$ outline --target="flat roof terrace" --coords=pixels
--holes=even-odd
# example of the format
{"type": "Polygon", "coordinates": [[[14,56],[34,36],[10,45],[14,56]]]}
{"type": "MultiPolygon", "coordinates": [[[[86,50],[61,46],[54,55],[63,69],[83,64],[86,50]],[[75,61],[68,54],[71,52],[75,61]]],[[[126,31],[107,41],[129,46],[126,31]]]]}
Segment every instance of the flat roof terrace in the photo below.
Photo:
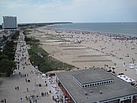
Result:
{"type": "Polygon", "coordinates": [[[57,73],[56,74],[57,77],[66,90],[74,101],[76,103],[95,103],[99,101],[100,102],[112,100],[123,98],[133,95],[137,95],[137,88],[135,88],[129,84],[113,75],[109,73],[102,69],[97,68],[95,69],[91,69],[81,70],[65,72],[57,73]],[[103,80],[106,79],[112,79],[114,80],[113,83],[107,84],[105,85],[93,86],[85,88],[81,88],[74,80],[73,77],[74,76],[80,80],[81,82],[85,83],[85,81],[88,82],[93,80],[94,81],[99,80],[103,78],[103,80]],[[85,75],[81,73],[83,73],[84,71],[85,75]],[[85,76],[85,78],[82,77],[85,76]],[[101,91],[102,93],[99,92],[101,91]],[[86,92],[86,96],[85,94],[86,92]],[[93,92],[90,92],[91,91],[93,92]]]}
{"type": "Polygon", "coordinates": [[[89,70],[85,70],[78,72],[80,73],[74,74],[71,75],[76,78],[82,85],[92,83],[104,81],[108,80],[112,80],[114,79],[110,76],[106,74],[109,74],[107,72],[101,73],[103,72],[99,69],[96,69],[92,70],[88,69],[89,70]]]}

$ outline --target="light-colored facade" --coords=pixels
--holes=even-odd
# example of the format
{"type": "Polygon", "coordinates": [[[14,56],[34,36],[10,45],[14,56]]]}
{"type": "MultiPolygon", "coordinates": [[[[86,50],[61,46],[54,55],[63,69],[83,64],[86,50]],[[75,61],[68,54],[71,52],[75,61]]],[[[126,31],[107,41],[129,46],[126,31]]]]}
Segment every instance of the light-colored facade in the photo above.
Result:
{"type": "Polygon", "coordinates": [[[9,16],[3,16],[3,29],[17,29],[17,17],[9,16]]]}

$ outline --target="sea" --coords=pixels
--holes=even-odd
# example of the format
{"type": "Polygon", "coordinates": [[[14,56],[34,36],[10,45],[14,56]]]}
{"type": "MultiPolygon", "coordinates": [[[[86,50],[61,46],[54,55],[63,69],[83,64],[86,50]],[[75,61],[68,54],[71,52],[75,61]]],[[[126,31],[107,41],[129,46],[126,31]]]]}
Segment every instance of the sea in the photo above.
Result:
{"type": "Polygon", "coordinates": [[[125,23],[121,22],[117,22],[119,23],[76,23],[62,24],[58,24],[51,26],[54,27],[56,29],[71,30],[76,30],[85,31],[96,32],[100,32],[114,34],[121,34],[126,35],[133,36],[137,37],[137,22],[123,22],[125,23]]]}

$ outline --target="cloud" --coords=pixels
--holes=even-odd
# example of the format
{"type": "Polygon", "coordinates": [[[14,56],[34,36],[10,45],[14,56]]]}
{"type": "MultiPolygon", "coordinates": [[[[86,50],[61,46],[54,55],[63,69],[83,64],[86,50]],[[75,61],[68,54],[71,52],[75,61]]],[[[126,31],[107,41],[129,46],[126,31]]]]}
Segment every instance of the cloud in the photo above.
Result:
{"type": "Polygon", "coordinates": [[[64,21],[83,22],[88,22],[107,21],[137,21],[137,12],[136,14],[137,6],[137,0],[92,0],[14,0],[14,3],[13,0],[2,0],[4,1],[0,2],[0,16],[7,15],[14,15],[18,17],[18,21],[21,22],[41,22],[60,21],[64,21]]]}

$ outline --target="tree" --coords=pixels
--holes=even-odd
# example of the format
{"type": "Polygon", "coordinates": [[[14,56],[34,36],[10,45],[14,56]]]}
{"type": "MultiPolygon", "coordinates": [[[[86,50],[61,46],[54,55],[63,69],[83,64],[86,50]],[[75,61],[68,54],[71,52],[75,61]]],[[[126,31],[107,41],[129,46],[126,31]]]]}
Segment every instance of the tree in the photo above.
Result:
{"type": "Polygon", "coordinates": [[[19,31],[16,31],[11,38],[11,39],[16,40],[17,40],[17,39],[19,35],[19,31]]]}
{"type": "Polygon", "coordinates": [[[7,55],[4,55],[0,54],[0,61],[4,59],[8,59],[7,55]]]}
{"type": "Polygon", "coordinates": [[[11,40],[10,38],[6,41],[3,51],[0,52],[0,74],[4,74],[5,75],[6,73],[6,76],[10,76],[10,75],[15,67],[15,64],[13,60],[14,60],[15,51],[16,45],[16,43],[14,43],[14,39],[15,40],[18,38],[19,34],[19,32],[16,32],[16,33],[12,35],[11,40]]]}
{"type": "Polygon", "coordinates": [[[12,41],[7,41],[6,45],[3,50],[3,54],[7,56],[10,60],[14,60],[14,52],[15,54],[14,47],[14,42],[12,41]]]}
{"type": "Polygon", "coordinates": [[[13,61],[6,59],[4,59],[0,61],[0,73],[5,73],[7,75],[5,76],[10,76],[11,72],[12,74],[13,68],[15,68],[15,63],[13,61]]]}
{"type": "Polygon", "coordinates": [[[4,34],[3,37],[4,41],[8,39],[7,38],[4,34]]]}

